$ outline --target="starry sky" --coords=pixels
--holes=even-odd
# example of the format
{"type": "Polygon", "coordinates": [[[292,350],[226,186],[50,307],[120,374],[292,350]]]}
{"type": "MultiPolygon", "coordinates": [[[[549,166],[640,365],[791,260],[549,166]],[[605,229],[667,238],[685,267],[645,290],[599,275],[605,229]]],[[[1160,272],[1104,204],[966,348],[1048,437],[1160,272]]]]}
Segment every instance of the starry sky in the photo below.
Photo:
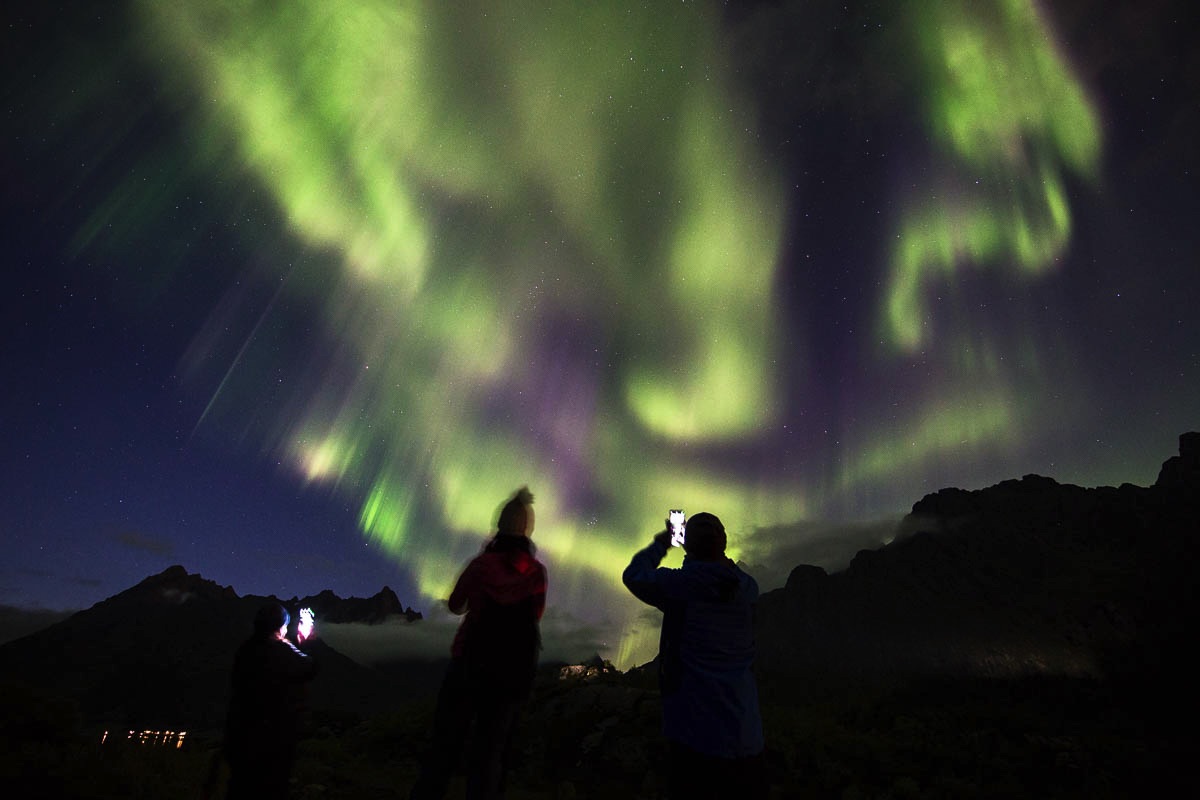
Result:
{"type": "Polygon", "coordinates": [[[175,562],[242,593],[368,595],[389,584],[413,607],[432,610],[492,528],[498,507],[522,484],[536,495],[538,551],[550,567],[553,621],[562,630],[589,631],[604,654],[630,664],[653,646],[653,624],[620,587],[619,572],[672,508],[718,513],[731,533],[731,554],[761,569],[764,589],[801,561],[837,569],[859,548],[879,546],[916,499],[945,486],[977,488],[1032,472],[1085,486],[1151,483],[1200,408],[1200,341],[1196,175],[1200,70],[1189,2],[1015,1],[600,3],[343,0],[319,3],[131,1],[50,3],[3,11],[3,269],[0,420],[0,606],[29,610],[84,608],[175,562]]]}

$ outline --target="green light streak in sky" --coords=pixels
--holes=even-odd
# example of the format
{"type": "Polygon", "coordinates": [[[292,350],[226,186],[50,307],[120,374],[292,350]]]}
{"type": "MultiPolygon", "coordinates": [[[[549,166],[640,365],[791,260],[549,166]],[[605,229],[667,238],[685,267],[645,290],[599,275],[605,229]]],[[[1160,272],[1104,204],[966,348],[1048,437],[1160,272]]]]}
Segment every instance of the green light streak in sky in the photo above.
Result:
{"type": "Polygon", "coordinates": [[[398,494],[394,488],[381,482],[370,491],[360,513],[360,527],[382,546],[391,554],[400,554],[404,552],[404,545],[407,538],[412,509],[410,498],[403,493],[398,494]]]}
{"type": "MultiPolygon", "coordinates": [[[[636,371],[627,385],[629,403],[646,427],[671,438],[686,440],[713,437],[732,438],[760,428],[773,417],[770,376],[765,373],[771,358],[771,315],[760,305],[771,296],[771,283],[779,238],[780,216],[767,210],[738,214],[738,208],[775,209],[780,205],[769,182],[754,173],[739,174],[727,166],[742,145],[727,129],[704,124],[725,117],[718,109],[706,106],[689,109],[682,130],[684,141],[679,150],[682,196],[688,198],[670,257],[672,290],[679,303],[660,323],[675,326],[678,313],[680,322],[696,326],[698,336],[691,344],[690,369],[672,375],[669,381],[647,371],[636,371]],[[763,207],[763,194],[771,200],[763,207]]],[[[750,162],[749,152],[732,162],[750,162]]]]}
{"type": "Polygon", "coordinates": [[[301,277],[337,353],[312,358],[307,385],[277,420],[274,436],[304,477],[363,494],[360,523],[367,537],[415,568],[422,592],[443,597],[464,558],[482,541],[499,501],[524,482],[537,494],[538,540],[563,577],[560,592],[598,583],[619,594],[619,570],[673,498],[722,511],[743,528],[794,516],[797,504],[784,492],[691,468],[681,483],[671,457],[654,455],[671,442],[695,446],[754,434],[774,416],[772,286],[783,211],[781,193],[761,164],[748,117],[725,75],[715,10],[694,5],[507,3],[500,14],[491,3],[359,2],[142,4],[155,51],[184,102],[203,111],[207,146],[267,187],[296,238],[341,262],[339,271],[301,277]],[[584,524],[562,498],[586,482],[611,487],[607,519],[584,524]],[[556,354],[559,347],[597,354],[587,376],[568,372],[577,359],[556,354]],[[618,430],[610,457],[595,458],[596,434],[618,430]],[[623,482],[632,463],[639,464],[637,484],[623,482]],[[573,321],[569,335],[555,326],[561,318],[573,321]]]}
{"type": "MultiPolygon", "coordinates": [[[[903,421],[893,432],[882,433],[856,457],[840,478],[844,485],[854,486],[887,478],[900,472],[917,472],[932,460],[950,457],[963,451],[990,445],[1007,436],[1018,417],[1017,406],[1011,398],[991,392],[964,390],[959,392],[945,392],[947,399],[932,402],[920,409],[914,419],[903,421]]],[[[931,492],[939,487],[927,487],[931,492]]]]}
{"type": "Polygon", "coordinates": [[[1057,48],[1047,26],[1031,0],[1001,0],[988,4],[937,1],[919,4],[915,16],[916,50],[921,57],[927,125],[952,157],[932,198],[911,204],[903,216],[892,255],[883,323],[891,345],[911,353],[930,343],[934,333],[924,294],[936,282],[948,282],[962,266],[1011,263],[1029,275],[1048,269],[1068,245],[1072,223],[1063,181],[1068,170],[1092,179],[1097,172],[1100,152],[1099,119],[1057,48]]]}
{"type": "Polygon", "coordinates": [[[1047,25],[1030,0],[999,0],[989,5],[965,2],[937,2],[925,4],[920,46],[932,77],[928,105],[932,131],[947,140],[958,155],[970,164],[987,169],[999,161],[1024,166],[1029,145],[1046,146],[1071,169],[1092,175],[1101,148],[1096,116],[1056,46],[1047,25]]]}
{"type": "MultiPolygon", "coordinates": [[[[735,537],[806,516],[810,497],[784,475],[763,479],[722,470],[714,448],[762,439],[779,413],[777,319],[772,296],[784,217],[784,188],[756,144],[753,119],[734,84],[721,41],[719,10],[707,4],[505,2],[354,1],[161,3],[142,0],[147,42],[180,104],[200,117],[198,149],[218,175],[249,176],[268,192],[293,237],[322,265],[293,270],[284,289],[306,306],[322,339],[266,435],[306,481],[327,483],[359,501],[363,535],[414,570],[422,593],[444,598],[464,559],[477,550],[500,502],[523,483],[537,495],[537,542],[555,563],[552,591],[571,604],[631,619],[639,606],[619,587],[619,572],[672,506],[717,512],[735,537]]],[[[881,325],[892,348],[912,353],[933,339],[925,296],[934,282],[950,283],[961,266],[1012,260],[1029,274],[1044,270],[1068,244],[1071,221],[1063,173],[1093,174],[1100,144],[1095,117],[1029,0],[997,0],[991,17],[970,2],[918,3],[914,34],[929,129],[946,151],[936,198],[907,204],[890,261],[881,325]]],[[[1001,386],[992,399],[948,400],[905,418],[906,433],[863,450],[845,480],[876,481],[935,454],[1003,436],[1016,422],[1001,386]]],[[[644,630],[619,646],[625,658],[643,658],[648,634],[644,630]]]]}
{"type": "Polygon", "coordinates": [[[212,101],[215,126],[238,132],[234,142],[241,160],[266,183],[286,213],[295,234],[314,246],[339,248],[348,265],[369,279],[387,280],[409,296],[421,286],[428,265],[429,229],[412,190],[413,176],[388,139],[397,129],[417,126],[404,88],[419,46],[403,4],[247,4],[219,1],[205,4],[146,5],[172,46],[180,47],[212,101]],[[363,92],[404,116],[405,126],[380,126],[359,103],[363,92]],[[370,48],[371,60],[360,58],[358,47],[370,48]],[[355,146],[343,147],[352,138],[355,146]]]}

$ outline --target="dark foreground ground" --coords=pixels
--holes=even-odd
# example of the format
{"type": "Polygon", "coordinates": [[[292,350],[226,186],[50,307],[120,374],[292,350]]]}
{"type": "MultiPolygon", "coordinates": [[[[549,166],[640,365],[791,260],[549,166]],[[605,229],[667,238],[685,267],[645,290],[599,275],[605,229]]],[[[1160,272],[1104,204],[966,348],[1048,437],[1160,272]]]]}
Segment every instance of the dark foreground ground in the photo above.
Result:
{"type": "MultiPolygon", "coordinates": [[[[1162,686],[1103,686],[1090,681],[1040,678],[1015,681],[939,681],[876,689],[764,683],[763,698],[772,798],[1102,798],[1187,796],[1200,751],[1191,723],[1196,709],[1189,700],[1162,692],[1162,686]]],[[[661,798],[664,746],[658,734],[658,695],[646,675],[611,673],[563,680],[549,673],[539,685],[520,726],[509,798],[661,798]]],[[[0,783],[7,798],[199,798],[218,743],[215,734],[191,733],[179,749],[130,744],[119,732],[102,745],[99,732],[81,723],[73,705],[18,686],[5,686],[0,694],[0,783]]],[[[431,695],[402,708],[370,718],[314,713],[294,776],[294,798],[331,800],[405,797],[416,776],[432,713],[431,695]]],[[[453,783],[450,797],[462,797],[462,780],[453,783]]]]}

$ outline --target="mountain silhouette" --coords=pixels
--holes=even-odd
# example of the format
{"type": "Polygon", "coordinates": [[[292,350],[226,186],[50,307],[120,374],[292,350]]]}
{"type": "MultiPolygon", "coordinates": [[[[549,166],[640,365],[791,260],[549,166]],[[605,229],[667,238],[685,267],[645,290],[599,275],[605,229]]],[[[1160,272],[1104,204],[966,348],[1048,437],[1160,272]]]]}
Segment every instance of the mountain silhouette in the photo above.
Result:
{"type": "MultiPolygon", "coordinates": [[[[847,568],[832,575],[810,564],[793,568],[785,587],[761,595],[757,614],[758,672],[766,697],[774,693],[925,679],[1064,677],[1153,687],[1177,702],[1190,682],[1185,675],[1192,625],[1200,616],[1200,603],[1192,589],[1200,508],[1200,432],[1182,435],[1179,454],[1165,462],[1155,485],[1083,488],[1032,474],[977,491],[945,488],[916,502],[894,541],[880,549],[860,551],[847,568]]],[[[250,632],[255,611],[272,597],[244,596],[175,565],[44,630],[0,646],[0,675],[75,701],[87,722],[119,726],[218,729],[223,721],[233,653],[250,632]]],[[[321,660],[321,676],[312,684],[311,708],[369,714],[396,707],[434,686],[441,666],[425,663],[365,667],[328,646],[318,637],[307,648],[321,660]]],[[[340,599],[330,591],[282,602],[293,609],[311,605],[323,622],[372,622],[421,619],[386,587],[373,597],[340,599]]],[[[630,685],[645,681],[645,669],[627,675],[630,685]]]]}
{"type": "Polygon", "coordinates": [[[757,614],[758,672],[770,682],[819,687],[837,683],[949,677],[1018,678],[1038,675],[1178,685],[1200,604],[1193,589],[1200,515],[1200,433],[1180,436],[1180,452],[1165,463],[1155,485],[1083,488],[1032,474],[977,491],[943,489],[916,502],[894,541],[878,550],[860,551],[845,570],[829,575],[819,567],[800,565],[792,571],[785,587],[761,596],[757,614]]]}
{"type": "MultiPolygon", "coordinates": [[[[328,591],[300,602],[238,593],[176,565],[48,628],[0,646],[0,671],[5,677],[75,701],[86,721],[118,727],[216,729],[222,725],[228,696],[230,671],[236,649],[252,631],[255,612],[266,602],[281,602],[293,611],[312,600],[313,607],[333,610],[341,621],[372,623],[398,615],[406,619],[420,618],[402,607],[392,590],[386,588],[372,598],[340,598],[328,591]]],[[[325,644],[319,635],[304,646],[320,661],[321,677],[312,684],[309,702],[312,708],[367,712],[404,690],[392,680],[352,660],[325,644]]]]}
{"type": "Polygon", "coordinates": [[[313,610],[318,619],[332,623],[355,623],[378,624],[394,616],[403,616],[409,623],[422,619],[423,615],[409,607],[403,606],[395,592],[389,587],[385,586],[380,592],[369,598],[352,597],[344,599],[339,597],[330,590],[324,590],[318,594],[300,599],[293,598],[290,605],[299,608],[307,607],[313,610]]]}

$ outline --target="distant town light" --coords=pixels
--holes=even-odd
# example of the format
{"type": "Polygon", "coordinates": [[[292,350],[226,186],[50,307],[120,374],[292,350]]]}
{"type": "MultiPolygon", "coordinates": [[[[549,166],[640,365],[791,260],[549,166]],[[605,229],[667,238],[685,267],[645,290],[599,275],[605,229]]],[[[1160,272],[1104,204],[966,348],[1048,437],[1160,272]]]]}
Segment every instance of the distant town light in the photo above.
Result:
{"type": "MultiPolygon", "coordinates": [[[[187,735],[186,731],[167,731],[144,730],[140,731],[128,730],[126,740],[134,740],[143,745],[173,747],[177,749],[181,748],[187,735]]],[[[110,732],[106,729],[101,736],[101,744],[106,743],[110,732]]]]}

